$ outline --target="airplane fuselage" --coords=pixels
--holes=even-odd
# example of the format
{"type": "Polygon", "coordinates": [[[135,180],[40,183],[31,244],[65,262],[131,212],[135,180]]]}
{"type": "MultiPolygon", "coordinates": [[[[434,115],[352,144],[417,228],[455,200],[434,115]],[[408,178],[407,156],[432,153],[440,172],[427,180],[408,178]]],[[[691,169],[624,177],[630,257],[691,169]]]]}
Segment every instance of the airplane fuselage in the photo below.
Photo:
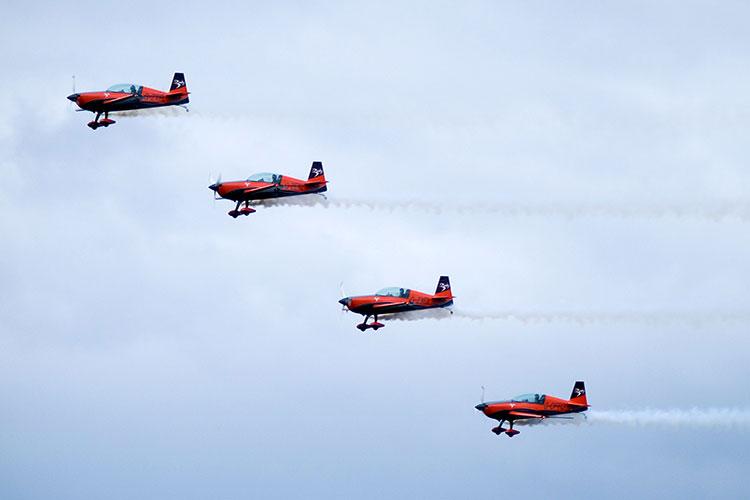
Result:
{"type": "Polygon", "coordinates": [[[586,411],[589,406],[570,403],[569,401],[551,396],[544,395],[544,403],[530,403],[509,401],[482,403],[476,406],[476,409],[480,410],[488,417],[499,421],[529,418],[517,415],[524,413],[535,414],[546,417],[586,411]]]}
{"type": "Polygon", "coordinates": [[[251,181],[237,181],[223,182],[216,187],[215,191],[220,197],[234,201],[241,201],[260,200],[308,194],[322,193],[327,191],[327,187],[325,183],[312,184],[308,182],[290,177],[282,176],[280,181],[276,183],[271,183],[251,181]]]}
{"type": "Polygon", "coordinates": [[[178,93],[172,92],[164,92],[146,87],[140,87],[134,92],[117,92],[103,91],[79,93],[70,95],[68,99],[74,102],[82,109],[99,113],[133,110],[185,104],[189,103],[189,98],[187,92],[178,93]]]}
{"type": "Polygon", "coordinates": [[[407,297],[395,297],[374,295],[354,296],[341,299],[339,302],[353,312],[364,315],[375,315],[388,314],[435,308],[441,308],[453,305],[453,297],[439,297],[409,289],[407,297]]]}

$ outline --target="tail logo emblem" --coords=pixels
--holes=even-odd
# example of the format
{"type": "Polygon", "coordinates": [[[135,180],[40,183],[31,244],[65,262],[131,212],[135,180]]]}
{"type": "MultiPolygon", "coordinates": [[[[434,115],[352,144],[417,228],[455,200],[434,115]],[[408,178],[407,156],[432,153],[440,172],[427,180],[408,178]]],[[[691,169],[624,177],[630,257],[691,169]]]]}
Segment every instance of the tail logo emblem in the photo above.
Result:
{"type": "Polygon", "coordinates": [[[440,283],[439,286],[441,292],[445,291],[449,289],[450,289],[450,285],[446,283],[440,283]]]}
{"type": "Polygon", "coordinates": [[[316,177],[322,175],[323,172],[322,169],[317,168],[313,168],[311,171],[311,172],[315,178],[316,177]]]}
{"type": "Polygon", "coordinates": [[[177,88],[183,87],[184,85],[184,81],[183,81],[176,79],[173,81],[173,85],[177,88]]]}
{"type": "Polygon", "coordinates": [[[578,397],[585,394],[585,390],[584,389],[576,388],[574,391],[576,395],[576,397],[578,397]]]}

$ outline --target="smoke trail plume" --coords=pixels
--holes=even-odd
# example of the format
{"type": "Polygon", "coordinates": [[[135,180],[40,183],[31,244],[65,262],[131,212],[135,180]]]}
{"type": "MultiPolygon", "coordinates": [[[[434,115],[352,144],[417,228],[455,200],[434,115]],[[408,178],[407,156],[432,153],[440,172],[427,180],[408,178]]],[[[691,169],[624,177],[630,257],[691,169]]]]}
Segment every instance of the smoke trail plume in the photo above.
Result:
{"type": "Polygon", "coordinates": [[[300,206],[304,207],[319,206],[327,208],[358,208],[389,211],[420,211],[437,214],[451,213],[466,214],[494,214],[505,217],[557,217],[571,219],[587,217],[599,218],[603,217],[614,218],[681,218],[719,221],[730,218],[737,218],[745,222],[750,221],[750,202],[736,201],[732,202],[669,204],[644,204],[640,203],[624,204],[527,203],[484,203],[480,202],[468,204],[406,200],[396,200],[388,201],[358,198],[348,198],[312,196],[296,197],[261,201],[256,204],[262,207],[285,206],[300,206]]]}
{"type": "Polygon", "coordinates": [[[556,416],[551,416],[545,419],[532,419],[518,420],[514,422],[514,426],[535,426],[542,425],[546,426],[551,425],[582,425],[587,423],[588,419],[588,415],[591,411],[590,412],[556,416]]]}
{"type": "Polygon", "coordinates": [[[536,419],[520,420],[514,424],[531,426],[540,425],[621,425],[633,427],[649,427],[698,428],[710,427],[731,428],[746,430],[750,430],[750,409],[730,408],[657,409],[647,409],[638,410],[590,410],[584,413],[549,418],[541,420],[536,419]]]}
{"type": "Polygon", "coordinates": [[[561,323],[576,324],[582,326],[608,324],[628,324],[658,326],[683,325],[698,327],[720,324],[750,324],[750,312],[734,311],[692,311],[688,312],[672,311],[624,311],[596,312],[574,311],[503,311],[489,312],[467,311],[456,307],[422,310],[380,315],[379,318],[385,321],[418,321],[427,319],[442,320],[452,317],[472,321],[514,321],[527,325],[561,323]]]}
{"type": "Polygon", "coordinates": [[[417,321],[427,319],[437,319],[437,320],[450,318],[453,313],[450,309],[443,308],[433,309],[411,311],[395,314],[388,314],[378,317],[385,321],[417,321]]]}
{"type": "Polygon", "coordinates": [[[508,321],[517,321],[525,324],[570,323],[581,325],[616,324],[643,324],[657,326],[680,324],[698,327],[708,325],[727,323],[742,324],[750,323],[750,312],[744,311],[627,311],[596,312],[576,311],[509,311],[483,312],[454,309],[454,317],[477,321],[493,320],[508,321]]]}
{"type": "Polygon", "coordinates": [[[687,410],[677,409],[660,410],[656,409],[647,409],[632,411],[625,410],[613,411],[589,411],[585,422],[592,424],[611,424],[635,426],[701,427],[735,427],[750,430],[750,409],[714,408],[695,408],[687,410]]]}
{"type": "Polygon", "coordinates": [[[187,113],[187,109],[173,106],[167,106],[165,107],[148,108],[136,110],[122,111],[110,112],[113,118],[124,117],[147,117],[151,116],[172,117],[180,117],[194,113],[187,113]]]}

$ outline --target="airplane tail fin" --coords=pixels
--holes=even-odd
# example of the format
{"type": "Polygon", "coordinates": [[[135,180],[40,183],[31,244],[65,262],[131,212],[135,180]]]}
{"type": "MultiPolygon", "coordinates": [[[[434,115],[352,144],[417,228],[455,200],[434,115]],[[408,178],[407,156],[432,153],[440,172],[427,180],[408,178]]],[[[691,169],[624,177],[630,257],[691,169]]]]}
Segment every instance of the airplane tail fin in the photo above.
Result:
{"type": "Polygon", "coordinates": [[[583,381],[576,381],[574,385],[570,400],[571,403],[575,404],[588,406],[586,394],[585,386],[583,381]]]}
{"type": "Polygon", "coordinates": [[[327,181],[326,181],[322,162],[318,161],[313,161],[309,174],[307,182],[309,184],[318,185],[322,185],[319,191],[326,191],[327,189],[326,185],[327,181]]]}
{"type": "Polygon", "coordinates": [[[316,181],[320,180],[324,181],[325,179],[324,173],[323,166],[322,162],[318,161],[314,161],[309,172],[308,181],[316,181]]]}
{"type": "Polygon", "coordinates": [[[184,103],[189,102],[188,93],[185,77],[183,73],[175,73],[170,87],[169,94],[172,96],[177,96],[184,99],[184,103]]]}
{"type": "Polygon", "coordinates": [[[177,90],[183,90],[187,93],[187,88],[185,78],[183,73],[175,73],[170,87],[170,92],[177,90]]]}
{"type": "Polygon", "coordinates": [[[452,297],[451,287],[450,282],[448,276],[440,276],[436,290],[435,295],[439,297],[452,297]]]}

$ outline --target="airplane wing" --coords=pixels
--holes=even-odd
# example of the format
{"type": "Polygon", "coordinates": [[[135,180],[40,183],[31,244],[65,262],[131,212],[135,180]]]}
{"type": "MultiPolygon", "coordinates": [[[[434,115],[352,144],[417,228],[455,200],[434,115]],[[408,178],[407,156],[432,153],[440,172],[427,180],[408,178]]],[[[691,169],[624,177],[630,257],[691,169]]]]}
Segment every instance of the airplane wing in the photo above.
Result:
{"type": "Polygon", "coordinates": [[[400,302],[379,302],[375,304],[371,305],[373,309],[380,309],[396,305],[400,305],[404,303],[399,301],[400,302]]]}
{"type": "Polygon", "coordinates": [[[243,190],[242,194],[250,194],[270,189],[276,186],[275,184],[268,184],[270,185],[254,188],[250,188],[243,190]]]}
{"type": "Polygon", "coordinates": [[[133,99],[137,99],[137,97],[131,94],[126,95],[122,96],[109,99],[110,98],[97,99],[90,102],[89,101],[89,105],[93,104],[100,105],[107,105],[119,103],[133,99]]]}
{"type": "Polygon", "coordinates": [[[135,98],[136,97],[132,94],[128,94],[126,95],[110,99],[106,99],[102,100],[103,104],[111,104],[120,102],[135,98]]]}
{"type": "Polygon", "coordinates": [[[528,412],[515,411],[511,411],[507,413],[509,414],[508,415],[516,417],[527,418],[537,418],[542,419],[546,418],[546,416],[528,412]]]}

